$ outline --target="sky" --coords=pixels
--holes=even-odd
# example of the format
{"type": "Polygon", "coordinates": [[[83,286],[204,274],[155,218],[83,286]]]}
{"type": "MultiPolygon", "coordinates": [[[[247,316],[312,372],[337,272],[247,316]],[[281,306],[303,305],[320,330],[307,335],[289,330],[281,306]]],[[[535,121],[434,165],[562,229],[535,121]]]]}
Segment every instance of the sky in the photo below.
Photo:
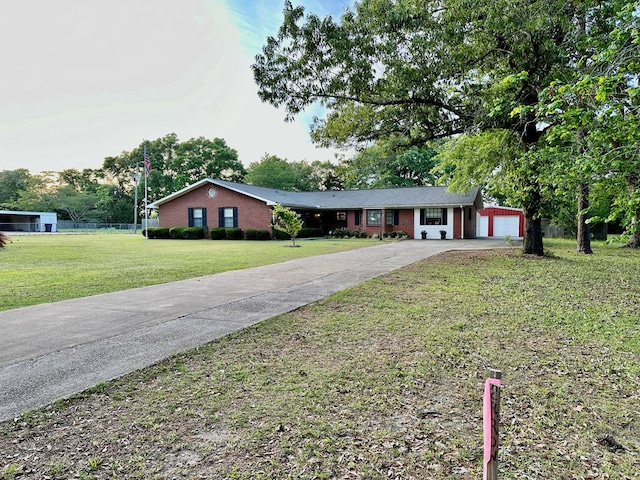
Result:
{"type": "MultiPolygon", "coordinates": [[[[28,169],[31,174],[68,169],[101,168],[104,158],[132,150],[143,142],[175,133],[181,141],[197,137],[222,138],[234,149],[245,166],[258,161],[267,153],[294,161],[332,160],[336,151],[316,148],[309,139],[310,111],[289,124],[284,122],[285,112],[260,101],[250,67],[268,35],[275,35],[282,21],[283,0],[1,0],[0,8],[0,170],[28,169]]],[[[314,14],[339,16],[351,0],[294,0],[293,5],[301,5],[314,14]]]]}

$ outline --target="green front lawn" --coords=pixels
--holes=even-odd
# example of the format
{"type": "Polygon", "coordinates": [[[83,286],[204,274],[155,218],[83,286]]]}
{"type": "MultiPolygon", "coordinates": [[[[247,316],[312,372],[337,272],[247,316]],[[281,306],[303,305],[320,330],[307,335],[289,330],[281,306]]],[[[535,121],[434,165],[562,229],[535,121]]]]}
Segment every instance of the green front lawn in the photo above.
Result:
{"type": "Polygon", "coordinates": [[[0,310],[4,310],[144,286],[281,262],[297,258],[337,252],[376,244],[372,239],[342,239],[298,240],[299,248],[289,248],[291,241],[148,240],[140,235],[91,234],[87,235],[43,235],[11,236],[6,248],[0,251],[0,310]]]}
{"type": "Polygon", "coordinates": [[[499,479],[638,479],[640,462],[640,251],[595,245],[594,256],[576,255],[573,242],[548,241],[549,257],[525,257],[517,250],[447,252],[333,295],[324,300],[270,320],[66,400],[0,425],[0,479],[25,478],[270,479],[482,479],[482,394],[488,366],[503,370],[500,428],[499,479]]]}

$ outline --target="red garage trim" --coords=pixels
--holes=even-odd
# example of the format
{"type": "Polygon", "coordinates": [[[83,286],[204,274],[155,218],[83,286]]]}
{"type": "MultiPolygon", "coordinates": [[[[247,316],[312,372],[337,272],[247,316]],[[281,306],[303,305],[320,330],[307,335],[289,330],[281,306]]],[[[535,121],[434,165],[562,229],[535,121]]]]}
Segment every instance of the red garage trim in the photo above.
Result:
{"type": "Polygon", "coordinates": [[[525,222],[524,213],[519,209],[504,207],[487,207],[477,211],[480,216],[488,217],[488,237],[494,237],[494,220],[496,216],[515,216],[519,217],[518,237],[524,237],[524,224],[525,222]]]}

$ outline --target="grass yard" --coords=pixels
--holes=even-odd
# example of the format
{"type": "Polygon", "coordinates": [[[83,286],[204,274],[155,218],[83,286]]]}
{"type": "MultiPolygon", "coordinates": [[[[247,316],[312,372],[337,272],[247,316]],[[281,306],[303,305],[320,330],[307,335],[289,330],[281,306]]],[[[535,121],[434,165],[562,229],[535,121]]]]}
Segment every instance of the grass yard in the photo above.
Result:
{"type": "Polygon", "coordinates": [[[150,240],[146,243],[141,235],[92,234],[88,235],[46,235],[12,236],[6,248],[0,251],[0,310],[4,310],[167,282],[228,271],[281,262],[291,259],[336,252],[375,244],[375,240],[361,239],[344,239],[298,240],[299,248],[289,248],[291,241],[268,241],[150,240]]]}
{"type": "Polygon", "coordinates": [[[640,466],[640,252],[596,245],[594,256],[576,256],[572,242],[547,242],[550,255],[543,258],[523,256],[517,249],[445,253],[339,293],[323,301],[273,319],[69,399],[0,425],[0,478],[163,479],[479,479],[482,475],[482,441],[481,428],[483,383],[489,366],[502,369],[500,479],[638,479],[640,466]]]}

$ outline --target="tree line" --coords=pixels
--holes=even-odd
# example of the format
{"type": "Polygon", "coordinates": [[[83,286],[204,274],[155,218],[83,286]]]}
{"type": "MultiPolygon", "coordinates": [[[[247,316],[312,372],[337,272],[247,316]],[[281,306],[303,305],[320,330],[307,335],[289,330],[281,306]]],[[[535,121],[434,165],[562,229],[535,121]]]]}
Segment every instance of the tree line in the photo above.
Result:
{"type": "MultiPolygon", "coordinates": [[[[356,152],[352,156],[335,161],[292,161],[268,154],[245,168],[238,158],[236,151],[219,138],[212,140],[197,138],[182,142],[172,133],[154,141],[146,142],[115,157],[106,157],[100,169],[67,169],[60,172],[48,171],[33,175],[26,169],[0,171],[0,209],[35,211],[56,211],[60,219],[81,222],[112,223],[134,223],[134,204],[137,196],[137,216],[141,219],[144,209],[144,149],[146,145],[150,161],[148,183],[148,201],[152,202],[202,179],[208,177],[291,191],[307,191],[428,186],[454,180],[453,170],[457,167],[450,165],[450,151],[461,148],[460,139],[432,142],[423,147],[409,145],[402,141],[379,141],[356,152]]],[[[570,195],[559,195],[552,209],[544,211],[545,216],[571,233],[577,233],[575,203],[570,195]]],[[[599,218],[607,218],[614,212],[612,191],[599,187],[592,192],[591,212],[599,218]]],[[[509,196],[489,182],[485,184],[487,200],[506,206],[513,205],[509,196]]],[[[493,141],[473,150],[488,149],[498,140],[494,136],[493,141]]],[[[465,141],[466,148],[470,148],[470,141],[465,141]]]]}
{"type": "Polygon", "coordinates": [[[246,167],[239,161],[237,151],[229,146],[224,139],[216,138],[210,140],[202,137],[181,141],[172,133],[152,141],[143,142],[129,151],[105,158],[102,167],[97,169],[66,169],[59,172],[49,171],[33,174],[26,169],[0,171],[0,209],[35,211],[56,211],[60,219],[80,222],[129,223],[134,222],[134,204],[137,196],[139,218],[144,209],[144,152],[146,148],[150,164],[147,180],[147,196],[149,202],[162,198],[204,178],[214,178],[292,191],[336,190],[360,188],[375,188],[434,184],[438,176],[430,171],[436,164],[434,159],[435,151],[430,147],[420,148],[380,143],[347,159],[336,162],[322,161],[292,161],[268,154],[246,167]]]}

